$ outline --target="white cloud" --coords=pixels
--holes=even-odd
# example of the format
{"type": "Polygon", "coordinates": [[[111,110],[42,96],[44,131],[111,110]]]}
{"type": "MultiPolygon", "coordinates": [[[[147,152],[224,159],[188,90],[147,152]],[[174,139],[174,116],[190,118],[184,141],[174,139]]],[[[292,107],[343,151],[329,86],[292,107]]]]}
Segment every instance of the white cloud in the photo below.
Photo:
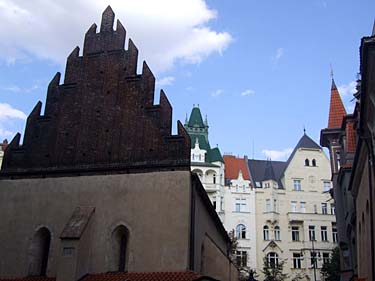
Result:
{"type": "Polygon", "coordinates": [[[241,96],[247,96],[251,95],[255,93],[255,91],[250,89],[248,89],[244,91],[241,93],[241,96]]]}
{"type": "MultiPolygon", "coordinates": [[[[186,63],[198,63],[213,53],[221,54],[228,46],[233,39],[228,32],[213,30],[208,23],[218,17],[217,12],[208,7],[205,0],[156,0],[113,0],[110,5],[127,30],[128,34],[140,50],[140,60],[146,58],[149,65],[155,72],[161,72],[171,68],[178,61],[186,63]]],[[[31,54],[64,65],[67,55],[73,50],[76,45],[82,46],[84,34],[94,21],[100,27],[100,19],[102,11],[107,7],[101,0],[78,0],[52,1],[36,0],[32,1],[16,0],[0,0],[0,17],[2,21],[0,28],[0,59],[9,63],[27,57],[31,54]]]]}
{"type": "Polygon", "coordinates": [[[351,81],[351,82],[347,84],[343,84],[338,87],[338,90],[341,96],[345,97],[348,96],[352,96],[355,92],[356,94],[356,85],[357,85],[356,81],[351,81]]]}
{"type": "Polygon", "coordinates": [[[276,60],[278,60],[282,57],[284,52],[283,48],[278,48],[276,52],[276,57],[275,55],[276,60]]]}
{"type": "Polygon", "coordinates": [[[287,149],[279,150],[262,150],[262,152],[267,158],[271,158],[273,160],[286,160],[292,152],[294,150],[291,148],[285,148],[287,149]]]}
{"type": "Polygon", "coordinates": [[[0,103],[0,141],[4,138],[8,138],[14,136],[14,132],[10,131],[7,127],[12,127],[12,125],[15,125],[11,121],[15,119],[24,120],[27,118],[26,114],[20,110],[14,108],[10,105],[6,103],[0,103]]]}
{"type": "Polygon", "coordinates": [[[175,79],[175,78],[171,76],[167,76],[157,80],[156,82],[156,86],[161,87],[165,86],[172,85],[175,79]]]}
{"type": "Polygon", "coordinates": [[[219,89],[211,93],[211,96],[214,97],[218,97],[223,94],[223,90],[221,89],[219,89]]]}
{"type": "Polygon", "coordinates": [[[11,118],[26,120],[27,117],[25,113],[19,110],[14,108],[10,105],[6,103],[0,103],[0,121],[3,121],[7,119],[13,119],[11,118]]]}

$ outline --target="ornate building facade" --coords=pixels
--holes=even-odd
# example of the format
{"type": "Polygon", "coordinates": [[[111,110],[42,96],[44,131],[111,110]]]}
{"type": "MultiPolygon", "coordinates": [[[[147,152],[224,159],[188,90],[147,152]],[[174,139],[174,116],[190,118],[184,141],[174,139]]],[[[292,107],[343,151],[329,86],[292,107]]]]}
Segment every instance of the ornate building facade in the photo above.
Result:
{"type": "Polygon", "coordinates": [[[307,277],[311,280],[321,280],[320,269],[323,263],[327,262],[331,253],[337,242],[337,230],[335,218],[335,205],[329,194],[329,190],[331,187],[329,161],[320,146],[314,142],[311,138],[304,134],[297,144],[287,162],[266,160],[248,160],[251,180],[255,187],[257,246],[257,273],[260,273],[265,260],[271,266],[285,260],[284,273],[288,274],[290,280],[307,277]]]}

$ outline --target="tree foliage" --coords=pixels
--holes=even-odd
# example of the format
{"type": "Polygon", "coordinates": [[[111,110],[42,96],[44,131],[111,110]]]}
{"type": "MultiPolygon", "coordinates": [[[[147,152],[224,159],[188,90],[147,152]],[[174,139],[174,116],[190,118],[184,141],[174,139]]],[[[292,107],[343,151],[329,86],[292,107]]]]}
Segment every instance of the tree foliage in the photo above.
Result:
{"type": "Polygon", "coordinates": [[[330,258],[328,263],[323,264],[321,271],[322,277],[323,275],[324,280],[329,281],[340,281],[340,251],[338,247],[337,247],[333,249],[332,254],[330,258]]]}
{"type": "Polygon", "coordinates": [[[262,274],[263,272],[265,278],[264,281],[280,281],[287,280],[288,276],[287,274],[283,273],[283,269],[284,267],[285,261],[279,260],[277,264],[273,265],[271,265],[268,261],[266,257],[263,260],[263,267],[262,274]]]}

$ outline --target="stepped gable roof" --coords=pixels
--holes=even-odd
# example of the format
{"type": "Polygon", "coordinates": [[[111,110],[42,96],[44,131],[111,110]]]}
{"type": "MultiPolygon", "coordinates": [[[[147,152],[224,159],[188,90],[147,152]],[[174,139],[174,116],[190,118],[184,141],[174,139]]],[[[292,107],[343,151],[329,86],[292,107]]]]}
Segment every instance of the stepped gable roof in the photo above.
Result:
{"type": "Polygon", "coordinates": [[[225,179],[237,179],[239,175],[240,170],[241,171],[244,179],[246,180],[250,180],[249,172],[248,171],[247,164],[244,158],[238,158],[234,156],[226,155],[225,154],[223,158],[225,165],[225,179]]]}
{"type": "Polygon", "coordinates": [[[274,175],[275,180],[279,183],[279,188],[282,188],[281,178],[286,167],[287,163],[283,161],[260,160],[255,160],[251,159],[252,160],[248,160],[248,165],[251,177],[252,178],[254,187],[259,188],[258,184],[256,183],[260,183],[264,180],[266,172],[267,166],[268,165],[272,164],[272,168],[274,175]]]}
{"type": "Polygon", "coordinates": [[[199,107],[193,107],[188,123],[188,126],[191,127],[205,127],[205,125],[203,121],[202,115],[199,107]]]}
{"type": "Polygon", "coordinates": [[[330,129],[335,128],[341,128],[342,121],[344,116],[346,115],[346,111],[339,93],[333,78],[332,80],[331,90],[330,105],[329,112],[328,127],[326,127],[330,129]]]}
{"type": "Polygon", "coordinates": [[[75,48],[67,59],[64,83],[60,84],[61,73],[57,73],[50,83],[48,88],[44,114],[41,114],[42,103],[38,102],[28,117],[22,145],[20,142],[21,137],[18,132],[5,151],[1,175],[6,176],[14,175],[19,176],[43,176],[47,174],[75,173],[117,173],[138,171],[189,170],[190,164],[190,139],[182,124],[178,121],[178,135],[172,135],[172,107],[163,91],[161,89],[159,105],[154,105],[155,78],[147,64],[143,61],[142,74],[137,74],[138,50],[130,38],[128,49],[124,50],[126,31],[120,21],[116,21],[116,29],[113,28],[115,15],[109,6],[103,13],[99,33],[95,23],[86,32],[83,46],[83,55],[80,56],[79,46],[75,48]]]}

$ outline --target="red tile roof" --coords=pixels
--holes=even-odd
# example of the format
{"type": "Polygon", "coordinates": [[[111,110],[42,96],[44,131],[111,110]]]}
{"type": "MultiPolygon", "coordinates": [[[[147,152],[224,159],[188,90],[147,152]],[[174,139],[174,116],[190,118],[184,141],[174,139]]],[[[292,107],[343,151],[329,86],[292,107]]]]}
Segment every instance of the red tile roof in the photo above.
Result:
{"type": "Polygon", "coordinates": [[[341,128],[343,118],[346,114],[346,111],[338,91],[336,86],[334,80],[332,80],[331,93],[330,104],[329,117],[328,124],[328,128],[341,128]]]}
{"type": "MultiPolygon", "coordinates": [[[[82,279],[82,281],[189,281],[200,280],[202,276],[194,272],[190,271],[184,271],[180,272],[131,272],[127,273],[123,272],[115,273],[107,273],[91,274],[82,279]]],[[[211,278],[207,278],[203,280],[216,280],[211,278]]]]}
{"type": "Polygon", "coordinates": [[[346,124],[345,130],[346,132],[346,152],[349,153],[355,153],[356,149],[356,133],[353,120],[348,120],[346,124]]]}
{"type": "Polygon", "coordinates": [[[0,278],[0,281],[54,281],[57,279],[54,277],[25,277],[23,278],[10,278],[6,279],[4,278],[0,278]]]}
{"type": "Polygon", "coordinates": [[[250,180],[250,177],[248,171],[247,164],[244,158],[237,158],[233,156],[225,155],[224,154],[223,160],[224,158],[225,168],[225,179],[237,179],[239,174],[240,169],[242,171],[243,177],[246,180],[250,180]]]}

